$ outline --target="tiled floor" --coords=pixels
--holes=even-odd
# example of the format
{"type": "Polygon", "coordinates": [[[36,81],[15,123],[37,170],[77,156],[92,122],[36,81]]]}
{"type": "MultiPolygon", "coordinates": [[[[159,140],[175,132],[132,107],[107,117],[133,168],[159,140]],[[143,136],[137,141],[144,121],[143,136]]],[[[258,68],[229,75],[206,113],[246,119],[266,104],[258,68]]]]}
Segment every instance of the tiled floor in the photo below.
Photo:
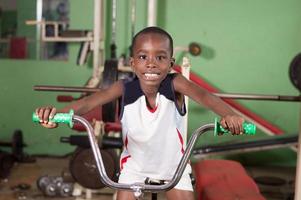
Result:
{"type": "MultiPolygon", "coordinates": [[[[96,200],[112,200],[114,195],[114,190],[107,188],[95,191],[88,190],[82,189],[80,186],[76,185],[77,191],[81,191],[81,195],[77,192],[78,196],[64,197],[58,195],[54,197],[50,197],[44,196],[42,192],[38,189],[37,184],[37,180],[42,176],[48,175],[52,177],[57,176],[61,176],[64,170],[68,169],[68,158],[37,158],[36,162],[32,163],[19,163],[15,164],[10,173],[10,175],[7,179],[0,181],[0,200],[14,200],[18,199],[35,200],[44,200],[48,199],[53,200],[82,200],[87,199],[96,200]]],[[[144,194],[144,199],[148,200],[152,199],[150,194],[144,194]]],[[[158,200],[164,200],[164,194],[158,194],[158,200]]]]}
{"type": "MultiPolygon", "coordinates": [[[[89,190],[86,194],[84,189],[82,190],[82,194],[76,197],[73,196],[69,197],[45,197],[37,187],[37,181],[40,177],[45,175],[54,176],[61,176],[62,172],[68,168],[68,158],[37,158],[36,162],[32,163],[17,163],[13,168],[7,180],[3,180],[0,184],[0,200],[9,200],[22,199],[33,200],[37,199],[41,200],[48,199],[57,199],[72,200],[76,199],[80,200],[89,198],[89,190]],[[26,190],[26,186],[30,186],[26,190]]],[[[255,179],[262,193],[266,198],[268,200],[288,200],[293,199],[295,169],[291,168],[284,168],[252,167],[246,167],[246,169],[250,175],[255,179]]],[[[92,193],[90,200],[91,199],[112,200],[114,192],[113,190],[106,188],[92,193]]],[[[158,200],[165,200],[164,194],[159,194],[158,200]]],[[[151,199],[150,194],[146,194],[144,199],[151,199]]]]}

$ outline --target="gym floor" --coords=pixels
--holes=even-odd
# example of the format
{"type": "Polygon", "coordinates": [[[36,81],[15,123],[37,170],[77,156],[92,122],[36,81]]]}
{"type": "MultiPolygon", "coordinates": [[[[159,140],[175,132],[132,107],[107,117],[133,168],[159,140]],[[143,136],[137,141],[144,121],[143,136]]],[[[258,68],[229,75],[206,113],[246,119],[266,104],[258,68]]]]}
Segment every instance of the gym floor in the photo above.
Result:
{"type": "MultiPolygon", "coordinates": [[[[113,200],[114,191],[107,188],[92,192],[92,194],[84,190],[75,197],[62,197],[58,196],[54,197],[50,197],[44,196],[42,192],[37,187],[37,180],[42,176],[48,175],[51,176],[61,176],[64,170],[68,169],[68,158],[48,158],[38,157],[35,162],[29,163],[16,163],[11,170],[7,179],[1,181],[0,186],[0,200],[33,199],[37,199],[41,200],[48,199],[81,200],[88,199],[95,200],[93,199],[109,200],[113,200]]],[[[248,173],[257,183],[263,196],[268,200],[288,200],[293,199],[295,175],[295,168],[279,167],[275,168],[263,167],[245,167],[248,173]]],[[[158,200],[165,200],[164,194],[158,194],[158,200]]],[[[145,194],[144,196],[146,200],[151,199],[150,194],[145,194]]]]}
{"type": "MultiPolygon", "coordinates": [[[[52,199],[59,200],[83,200],[87,199],[94,200],[113,200],[114,190],[107,188],[102,189],[97,191],[87,191],[79,186],[77,188],[82,192],[78,196],[64,197],[58,195],[54,197],[47,197],[38,189],[37,184],[37,180],[41,177],[47,175],[51,177],[62,176],[62,173],[68,169],[69,159],[67,158],[51,158],[37,157],[35,162],[31,163],[16,163],[11,170],[8,178],[1,181],[0,184],[0,200],[17,200],[15,199],[40,200],[52,199]]],[[[164,194],[158,194],[158,200],[164,200],[164,194]]],[[[151,195],[146,193],[144,196],[146,200],[151,199],[151,195]]]]}

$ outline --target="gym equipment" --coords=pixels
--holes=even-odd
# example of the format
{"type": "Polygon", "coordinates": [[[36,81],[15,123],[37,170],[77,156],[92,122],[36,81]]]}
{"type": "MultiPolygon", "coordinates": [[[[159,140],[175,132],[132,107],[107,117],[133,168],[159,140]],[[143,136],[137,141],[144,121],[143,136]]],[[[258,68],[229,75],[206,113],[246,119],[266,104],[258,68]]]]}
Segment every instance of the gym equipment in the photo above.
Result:
{"type": "Polygon", "coordinates": [[[285,186],[285,184],[287,184],[285,179],[277,177],[267,176],[259,176],[254,178],[255,182],[263,185],[278,186],[278,187],[281,186],[285,186]]]}
{"type": "Polygon", "coordinates": [[[59,86],[53,86],[41,85],[37,85],[33,87],[34,90],[39,91],[49,91],[58,92],[56,91],[63,92],[83,92],[92,93],[100,91],[100,88],[96,88],[80,87],[75,87],[59,86]]]}
{"type": "MultiPolygon", "coordinates": [[[[213,93],[213,94],[222,98],[236,99],[249,100],[254,100],[275,101],[281,101],[300,102],[301,100],[301,96],[278,95],[269,95],[253,94],[249,94],[229,93],[213,93]]],[[[96,92],[100,90],[99,88],[76,87],[53,86],[41,85],[37,85],[32,88],[37,91],[49,91],[70,92],[86,92],[91,93],[96,92]]]]}
{"type": "MultiPolygon", "coordinates": [[[[79,51],[77,58],[76,64],[81,66],[85,64],[86,63],[87,63],[88,56],[90,51],[91,51],[91,42],[87,41],[83,41],[85,42],[81,42],[80,48],[79,51]]],[[[86,36],[87,37],[92,37],[93,35],[91,31],[80,31],[83,32],[86,36]]]]}
{"type": "Polygon", "coordinates": [[[87,136],[83,135],[72,135],[68,137],[62,137],[60,138],[60,142],[65,143],[69,143],[71,145],[75,145],[79,147],[86,148],[90,148],[90,144],[88,139],[87,136]]]}
{"type": "MultiPolygon", "coordinates": [[[[41,41],[46,42],[83,42],[90,43],[93,48],[91,49],[93,52],[93,72],[91,77],[89,80],[89,85],[95,86],[98,82],[99,84],[101,67],[103,62],[104,53],[104,49],[100,45],[104,40],[104,23],[103,12],[105,11],[104,6],[104,2],[100,0],[94,0],[93,30],[93,34],[86,34],[83,36],[62,37],[64,36],[59,35],[59,26],[66,26],[69,24],[65,21],[47,21],[43,20],[39,21],[31,20],[26,20],[26,25],[37,25],[38,30],[37,31],[37,36],[41,41]],[[51,25],[54,27],[54,36],[46,36],[46,26],[51,25]]],[[[42,16],[37,17],[42,19],[42,16]]],[[[85,57],[83,54],[83,58],[85,57]]]]}
{"type": "MultiPolygon", "coordinates": [[[[104,185],[114,189],[119,189],[133,191],[136,198],[140,198],[143,194],[143,192],[157,192],[169,190],[173,188],[177,184],[181,177],[183,173],[191,153],[194,145],[198,137],[208,131],[216,129],[216,125],[220,125],[217,123],[207,124],[200,127],[194,131],[187,145],[187,147],[172,179],[167,184],[161,185],[147,185],[143,183],[139,183],[127,184],[117,183],[111,180],[106,173],[105,166],[103,161],[101,152],[98,146],[98,142],[93,132],[93,129],[88,121],[82,117],[75,115],[73,115],[71,111],[70,117],[57,120],[61,123],[72,124],[70,121],[65,121],[62,119],[67,119],[73,121],[79,122],[84,125],[87,131],[89,138],[95,161],[96,161],[96,165],[100,175],[100,179],[104,185]]],[[[35,113],[34,112],[32,118],[34,122],[39,122],[35,113]]],[[[219,133],[224,133],[220,128],[219,133]]]]}
{"type": "Polygon", "coordinates": [[[225,199],[232,200],[237,199],[262,200],[266,199],[262,196],[258,187],[254,181],[248,174],[244,168],[239,162],[230,160],[209,159],[207,160],[203,160],[194,164],[192,167],[194,168],[195,176],[197,181],[196,182],[195,190],[198,200],[220,200],[225,199]]]}
{"type": "Polygon", "coordinates": [[[45,42],[83,42],[88,41],[86,42],[91,42],[93,41],[93,37],[91,36],[87,36],[83,34],[74,34],[77,36],[69,37],[64,36],[66,37],[60,35],[59,27],[67,27],[68,23],[65,21],[49,21],[41,20],[43,21],[30,20],[26,20],[26,25],[39,25],[41,30],[40,29],[41,36],[41,40],[45,42]],[[54,28],[53,34],[49,35],[45,34],[47,33],[46,28],[48,26],[50,26],[54,28]]]}
{"type": "MultiPolygon", "coordinates": [[[[101,86],[102,88],[106,88],[112,84],[117,81],[118,75],[118,60],[116,59],[112,59],[110,60],[106,60],[105,62],[103,74],[103,81],[101,86]]],[[[115,100],[102,106],[102,118],[104,122],[116,122],[115,117],[117,110],[117,101],[115,100]]]]}
{"type": "Polygon", "coordinates": [[[65,182],[64,181],[62,177],[58,176],[50,176],[46,175],[41,177],[37,180],[37,186],[40,191],[46,196],[52,197],[59,196],[63,197],[67,197],[72,195],[73,187],[73,183],[65,182]]]}
{"type": "MultiPolygon", "coordinates": [[[[96,165],[95,160],[93,157],[92,149],[88,148],[78,148],[73,155],[70,161],[69,166],[70,172],[75,181],[85,188],[94,189],[100,189],[106,187],[101,181],[96,165]]],[[[119,168],[118,161],[118,157],[115,151],[108,149],[107,150],[101,149],[100,151],[104,164],[105,169],[109,178],[116,181],[117,179],[117,175],[119,168]]]]}
{"type": "Polygon", "coordinates": [[[292,61],[289,67],[289,76],[292,83],[301,93],[301,53],[300,53],[296,55],[292,61]]]}
{"type": "MultiPolygon", "coordinates": [[[[111,43],[110,47],[111,51],[111,57],[110,59],[105,61],[103,75],[103,81],[101,85],[102,88],[106,88],[112,84],[117,81],[118,75],[118,61],[116,58],[116,47],[117,49],[116,42],[116,22],[117,6],[117,2],[116,0],[112,0],[112,26],[111,43]]],[[[115,116],[117,105],[117,101],[113,101],[104,105],[103,104],[102,113],[102,118],[104,122],[115,122],[115,116]]]]}
{"type": "MultiPolygon", "coordinates": [[[[90,145],[88,136],[84,135],[72,135],[69,137],[61,137],[59,142],[68,143],[71,145],[75,145],[79,147],[86,148],[90,148],[90,145]]],[[[102,136],[101,141],[100,139],[99,144],[100,148],[105,149],[109,149],[116,148],[121,149],[123,146],[123,142],[121,138],[117,137],[106,136],[102,136]]]]}
{"type": "Polygon", "coordinates": [[[114,149],[112,148],[122,149],[123,145],[123,143],[122,138],[118,137],[115,137],[103,136],[101,143],[101,147],[105,149],[114,149]]]}
{"type": "Polygon", "coordinates": [[[15,159],[13,155],[12,157],[12,155],[5,152],[0,152],[0,179],[4,179],[8,177],[10,173],[11,169],[13,166],[15,162],[15,159]]]}
{"type": "MultiPolygon", "coordinates": [[[[71,157],[69,164],[69,170],[71,175],[74,180],[82,186],[86,188],[93,189],[100,189],[106,186],[100,181],[99,175],[97,172],[96,164],[92,153],[90,144],[89,139],[86,135],[73,135],[69,137],[61,137],[61,142],[69,143],[72,145],[77,145],[78,147],[71,157]]],[[[112,179],[116,181],[117,180],[117,176],[119,169],[119,160],[116,151],[111,148],[122,148],[122,142],[120,138],[116,138],[105,136],[98,142],[101,149],[101,153],[108,176],[112,179]]]]}
{"type": "Polygon", "coordinates": [[[220,143],[216,145],[210,145],[199,147],[194,149],[192,154],[195,159],[202,159],[207,156],[212,155],[222,154],[241,153],[255,151],[259,151],[273,149],[286,147],[290,146],[294,146],[298,144],[298,136],[282,137],[275,136],[271,139],[264,139],[253,141],[243,142],[233,143],[229,144],[229,143],[222,144],[220,143]]]}
{"type": "MultiPolygon", "coordinates": [[[[49,120],[50,122],[61,123],[66,123],[68,124],[70,128],[72,128],[74,123],[73,124],[72,117],[73,113],[74,115],[74,111],[72,110],[70,110],[69,113],[60,113],[56,114],[53,118],[49,120]]],[[[32,120],[36,122],[39,122],[39,118],[35,113],[32,120]]]]}
{"type": "MultiPolygon", "coordinates": [[[[219,135],[228,134],[231,132],[228,130],[223,128],[219,123],[216,117],[215,119],[215,125],[214,134],[215,136],[219,135]]],[[[244,134],[249,135],[254,135],[256,132],[256,126],[253,124],[244,122],[243,125],[244,134]]]]}
{"type": "Polygon", "coordinates": [[[0,141],[0,146],[6,147],[10,147],[12,148],[11,152],[13,156],[14,156],[17,161],[23,161],[24,159],[23,147],[26,147],[26,144],[24,144],[23,139],[23,135],[21,130],[15,130],[13,134],[11,142],[6,142],[0,141]]]}
{"type": "Polygon", "coordinates": [[[183,47],[185,46],[176,46],[174,49],[175,54],[176,52],[181,51],[184,53],[189,53],[193,56],[198,56],[202,53],[202,49],[199,43],[195,42],[191,42],[191,43],[188,44],[190,45],[183,47]]]}
{"type": "Polygon", "coordinates": [[[189,53],[194,56],[199,56],[201,54],[202,50],[199,44],[195,42],[191,42],[193,43],[190,43],[188,49],[189,49],[189,53]]]}
{"type": "Polygon", "coordinates": [[[213,93],[213,94],[222,98],[238,99],[247,100],[256,100],[273,101],[285,101],[296,102],[300,102],[301,100],[301,96],[296,96],[278,95],[266,95],[248,94],[242,94],[234,93],[236,94],[226,93],[213,93]]]}

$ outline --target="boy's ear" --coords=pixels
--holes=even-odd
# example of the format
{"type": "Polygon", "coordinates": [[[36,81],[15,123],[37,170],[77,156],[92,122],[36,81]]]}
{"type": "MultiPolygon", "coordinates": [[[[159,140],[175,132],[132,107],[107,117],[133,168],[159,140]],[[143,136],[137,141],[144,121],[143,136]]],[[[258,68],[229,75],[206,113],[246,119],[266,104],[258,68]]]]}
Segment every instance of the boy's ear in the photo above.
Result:
{"type": "Polygon", "coordinates": [[[170,65],[170,67],[173,67],[175,63],[175,59],[173,58],[171,58],[170,65]]]}
{"type": "Polygon", "coordinates": [[[133,71],[134,72],[135,72],[134,67],[134,61],[133,57],[130,57],[129,62],[130,66],[133,71]]]}
{"type": "Polygon", "coordinates": [[[133,65],[133,57],[130,57],[129,60],[130,67],[131,66],[133,65]]]}

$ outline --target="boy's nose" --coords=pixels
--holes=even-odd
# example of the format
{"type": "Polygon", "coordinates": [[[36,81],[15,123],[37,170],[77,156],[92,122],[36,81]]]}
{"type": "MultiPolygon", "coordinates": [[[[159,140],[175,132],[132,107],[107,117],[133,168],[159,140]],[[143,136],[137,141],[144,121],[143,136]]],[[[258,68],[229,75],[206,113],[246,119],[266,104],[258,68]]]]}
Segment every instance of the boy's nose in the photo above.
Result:
{"type": "Polygon", "coordinates": [[[156,64],[152,62],[150,62],[147,64],[147,68],[155,68],[156,66],[156,64]]]}
{"type": "Polygon", "coordinates": [[[147,61],[147,67],[156,67],[156,62],[155,58],[151,57],[149,57],[149,59],[147,61]]]}

